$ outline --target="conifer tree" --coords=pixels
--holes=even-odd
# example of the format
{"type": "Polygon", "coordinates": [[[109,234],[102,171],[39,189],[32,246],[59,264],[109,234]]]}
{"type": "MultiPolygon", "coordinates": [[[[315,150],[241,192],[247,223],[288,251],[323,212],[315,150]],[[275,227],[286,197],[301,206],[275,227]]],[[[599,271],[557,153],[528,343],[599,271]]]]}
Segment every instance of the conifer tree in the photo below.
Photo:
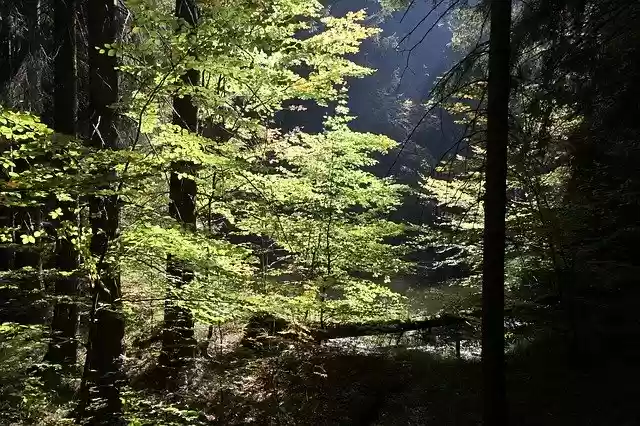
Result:
{"type": "Polygon", "coordinates": [[[483,395],[484,402],[483,425],[500,426],[507,424],[504,324],[504,274],[507,161],[509,126],[511,0],[492,0],[491,5],[491,32],[488,73],[487,134],[486,176],[484,206],[483,271],[482,341],[483,395]]]}

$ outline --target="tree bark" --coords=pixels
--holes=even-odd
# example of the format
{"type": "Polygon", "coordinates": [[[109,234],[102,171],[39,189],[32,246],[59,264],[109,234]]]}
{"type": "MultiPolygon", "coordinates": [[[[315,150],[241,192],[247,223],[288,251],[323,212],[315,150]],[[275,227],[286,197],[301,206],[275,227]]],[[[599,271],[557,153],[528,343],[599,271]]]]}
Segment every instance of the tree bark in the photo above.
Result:
{"type": "MultiPolygon", "coordinates": [[[[6,243],[2,243],[0,246],[0,271],[10,271],[13,267],[14,251],[10,244],[6,243]]],[[[5,205],[0,205],[0,228],[11,228],[13,225],[13,220],[11,208],[5,205]]],[[[8,294],[6,301],[4,296],[0,296],[0,312],[4,312],[3,308],[5,303],[8,303],[8,294]]],[[[0,178],[4,181],[8,181],[8,177],[3,174],[0,178]]],[[[1,289],[0,294],[4,294],[6,290],[1,289]]],[[[0,318],[4,319],[4,314],[0,318]]]]}
{"type": "MultiPolygon", "coordinates": [[[[195,354],[194,322],[189,309],[178,306],[169,298],[165,301],[162,346],[159,362],[165,385],[175,384],[178,372],[195,354]]],[[[196,230],[196,198],[197,192],[196,181],[182,174],[194,175],[196,171],[195,165],[188,161],[178,161],[173,163],[170,179],[170,202],[169,207],[170,215],[186,229],[196,230]]],[[[173,96],[173,123],[193,133],[198,132],[198,111],[189,94],[182,97],[173,96]]],[[[193,272],[187,263],[170,253],[167,260],[168,294],[172,288],[179,289],[192,280],[193,272]]],[[[195,28],[198,22],[198,12],[195,0],[176,0],[175,16],[184,20],[191,29],[195,28]]],[[[189,70],[181,77],[185,86],[198,86],[200,77],[198,70],[189,70]]]]}
{"type": "MultiPolygon", "coordinates": [[[[36,207],[19,207],[15,209],[14,226],[18,229],[15,233],[15,244],[17,248],[14,254],[14,261],[15,281],[19,288],[21,303],[21,311],[17,321],[24,324],[41,324],[45,323],[46,309],[43,298],[43,288],[40,271],[40,250],[36,245],[22,244],[19,236],[23,234],[31,234],[40,228],[40,209],[36,207]]],[[[29,166],[25,160],[16,161],[18,171],[25,171],[29,166]]]]}
{"type": "MultiPolygon", "coordinates": [[[[57,275],[55,282],[55,295],[59,298],[55,304],[51,327],[51,338],[45,359],[52,364],[71,365],[75,364],[77,356],[77,347],[76,332],[78,324],[78,308],[72,298],[78,295],[78,279],[76,274],[79,266],[79,256],[76,249],[68,238],[58,235],[57,231],[64,221],[77,222],[77,215],[74,211],[78,204],[74,202],[60,202],[52,200],[53,209],[59,207],[63,213],[60,217],[52,220],[52,233],[56,239],[53,260],[53,265],[57,272],[73,274],[68,276],[57,275]]],[[[77,107],[76,28],[76,0],[55,0],[54,9],[54,40],[58,49],[54,65],[54,129],[58,134],[73,137],[77,134],[77,107]]],[[[55,164],[62,169],[62,162],[55,164]]]]}
{"type": "MultiPolygon", "coordinates": [[[[0,283],[0,322],[10,322],[14,321],[15,299],[14,290],[3,286],[9,283],[9,279],[5,278],[0,283]]],[[[9,242],[3,242],[0,246],[0,271],[7,272],[13,269],[15,254],[14,246],[9,242]]],[[[9,229],[13,227],[13,212],[10,206],[2,204],[0,207],[0,227],[9,229]]],[[[3,183],[9,180],[9,175],[0,170],[0,179],[2,179],[3,183]]],[[[4,151],[11,149],[2,145],[0,154],[4,155],[4,151]]]]}
{"type": "Polygon", "coordinates": [[[506,190],[508,133],[508,110],[510,90],[510,48],[511,0],[492,0],[487,115],[487,140],[485,197],[484,208],[485,212],[483,258],[483,284],[482,358],[484,393],[484,402],[483,425],[488,426],[501,426],[507,424],[506,386],[504,346],[504,281],[506,190]]]}
{"type": "MultiPolygon", "coordinates": [[[[0,270],[13,271],[9,279],[16,285],[16,289],[0,288],[0,321],[12,321],[24,324],[42,324],[45,319],[46,306],[43,301],[42,275],[40,271],[41,254],[38,246],[22,244],[20,235],[32,233],[40,228],[40,208],[31,206],[13,207],[4,204],[0,209],[0,227],[16,227],[13,233],[13,244],[3,244],[0,250],[0,270]]],[[[29,80],[16,85],[12,84],[16,74],[25,64],[28,76],[33,77],[34,65],[27,62],[29,55],[37,51],[41,44],[39,15],[40,11],[40,0],[24,0],[13,4],[0,6],[0,14],[7,19],[0,26],[0,32],[3,36],[0,40],[2,47],[0,54],[0,92],[12,92],[3,102],[7,107],[34,112],[32,106],[37,103],[38,97],[33,90],[33,85],[37,86],[37,81],[29,80]],[[13,27],[20,20],[22,27],[13,27]]],[[[32,166],[31,161],[22,158],[17,160],[13,171],[18,173],[26,171],[32,166]]],[[[2,151],[20,148],[12,143],[3,147],[2,151]]],[[[26,191],[25,200],[33,201],[32,194],[26,191]]],[[[2,180],[9,180],[9,176],[3,173],[2,180]]]]}
{"type": "Polygon", "coordinates": [[[5,4],[0,4],[0,16],[7,19],[0,23],[0,60],[3,64],[0,68],[0,93],[8,86],[15,77],[18,71],[30,53],[30,38],[34,15],[33,0],[23,0],[19,2],[2,2],[5,4]],[[15,26],[23,19],[27,29],[15,26]]]}
{"type": "MultiPolygon", "coordinates": [[[[93,285],[93,304],[81,398],[81,414],[93,424],[106,425],[127,424],[122,416],[122,408],[119,389],[123,379],[121,367],[123,353],[124,319],[121,307],[121,293],[120,272],[117,266],[107,260],[107,252],[110,246],[119,236],[120,203],[117,195],[94,195],[89,200],[91,217],[92,237],[90,247],[91,253],[96,261],[97,276],[93,285]]],[[[115,150],[120,148],[116,126],[116,112],[112,107],[118,100],[117,57],[99,53],[95,48],[116,42],[118,21],[116,3],[111,0],[93,1],[87,11],[89,42],[89,103],[91,126],[91,145],[96,149],[115,150]]],[[[106,182],[100,189],[113,190],[117,177],[113,170],[101,170],[98,177],[101,182],[106,182]]]]}
{"type": "Polygon", "coordinates": [[[2,1],[0,4],[0,65],[0,102],[6,106],[36,113],[41,112],[43,99],[38,79],[41,69],[41,64],[39,60],[42,56],[41,48],[44,40],[43,33],[41,0],[2,1]]]}

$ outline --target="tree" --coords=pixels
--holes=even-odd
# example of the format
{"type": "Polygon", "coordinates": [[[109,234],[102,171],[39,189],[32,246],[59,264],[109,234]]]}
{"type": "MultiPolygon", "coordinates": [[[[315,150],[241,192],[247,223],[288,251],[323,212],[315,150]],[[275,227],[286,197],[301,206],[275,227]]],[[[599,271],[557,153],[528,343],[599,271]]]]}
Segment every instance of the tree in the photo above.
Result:
{"type": "Polygon", "coordinates": [[[119,373],[123,334],[121,269],[125,286],[143,286],[146,291],[169,275],[176,285],[162,284],[162,294],[153,296],[167,301],[170,322],[177,324],[182,348],[165,341],[161,365],[176,369],[193,354],[193,325],[196,320],[207,324],[246,319],[258,311],[267,311],[297,321],[330,326],[347,321],[362,324],[407,317],[405,299],[388,289],[382,281],[406,266],[400,258],[403,249],[387,243],[406,229],[387,217],[400,202],[401,187],[392,178],[380,179],[368,169],[376,165],[376,157],[395,147],[387,137],[351,131],[346,103],[347,79],[372,73],[347,59],[375,29],[363,26],[364,11],[337,17],[324,16],[320,3],[303,0],[279,0],[277,5],[248,1],[202,4],[202,21],[197,21],[180,7],[194,8],[196,4],[183,2],[170,12],[166,2],[131,0],[131,22],[121,42],[116,41],[114,25],[115,8],[105,2],[88,7],[91,133],[84,144],[69,129],[52,134],[20,116],[20,126],[2,124],[0,129],[16,140],[32,127],[37,128],[40,145],[22,154],[46,151],[52,164],[8,179],[7,188],[18,185],[62,198],[52,212],[55,216],[63,202],[78,200],[78,221],[53,220],[58,236],[68,236],[80,255],[77,276],[86,276],[92,295],[86,360],[78,412],[92,424],[120,422],[119,373]],[[286,133],[278,130],[276,117],[285,102],[315,101],[327,112],[321,133],[313,134],[294,129],[286,133]],[[120,83],[114,68],[116,60],[125,76],[120,83]],[[119,102],[118,84],[125,98],[119,102]],[[125,137],[132,144],[123,148],[125,137]]]}
{"type": "MultiPolygon", "coordinates": [[[[76,211],[77,203],[71,195],[71,201],[53,200],[51,212],[61,209],[62,214],[48,215],[52,222],[50,228],[55,239],[53,267],[56,269],[55,294],[59,299],[55,302],[51,328],[51,340],[45,359],[52,364],[75,365],[77,348],[76,332],[78,323],[78,312],[77,303],[72,299],[78,295],[78,279],[79,255],[72,241],[72,236],[63,232],[62,225],[66,223],[73,229],[77,229],[78,216],[76,211]]],[[[77,114],[76,25],[76,3],[72,0],[56,0],[54,11],[54,36],[59,49],[55,59],[54,116],[53,128],[61,138],[75,138],[77,128],[77,114]]],[[[63,169],[63,162],[59,161],[53,162],[58,168],[63,169]]]]}
{"type": "Polygon", "coordinates": [[[573,348],[582,362],[590,362],[588,349],[603,346],[597,342],[603,335],[593,330],[609,330],[607,316],[617,317],[616,326],[636,320],[629,316],[633,310],[629,305],[636,295],[635,277],[638,271],[637,257],[632,255],[638,233],[636,203],[632,202],[637,192],[638,180],[632,165],[637,159],[637,104],[634,100],[638,89],[638,63],[629,59],[638,54],[640,37],[635,24],[640,8],[638,3],[625,0],[589,1],[551,1],[541,0],[526,5],[514,26],[514,41],[521,52],[540,45],[537,72],[527,75],[526,81],[536,82],[538,99],[551,99],[581,118],[580,124],[566,133],[566,153],[569,178],[559,215],[560,240],[567,259],[559,287],[561,301],[571,325],[573,348]]]}
{"type": "MultiPolygon", "coordinates": [[[[21,84],[14,88],[9,87],[21,69],[27,69],[31,71],[35,68],[34,64],[28,64],[38,52],[42,38],[40,22],[42,10],[41,0],[22,0],[14,2],[7,2],[0,6],[0,13],[4,17],[0,25],[0,58],[4,65],[0,73],[0,94],[3,101],[8,101],[12,97],[8,94],[14,90],[18,93],[22,90],[24,95],[22,100],[24,104],[30,107],[38,104],[37,96],[29,96],[31,90],[39,85],[37,81],[28,81],[33,87],[25,87],[29,84],[21,84]]],[[[27,78],[32,77],[32,73],[27,78]]]]}
{"type": "MultiPolygon", "coordinates": [[[[14,289],[2,288],[8,294],[2,296],[7,320],[30,324],[41,323],[45,316],[42,294],[43,284],[40,272],[41,256],[39,248],[35,245],[25,244],[23,238],[34,232],[40,232],[41,219],[38,200],[33,193],[26,191],[22,200],[14,199],[2,207],[3,224],[13,232],[13,243],[2,248],[2,269],[12,271],[7,275],[16,286],[14,289]]],[[[3,21],[0,25],[0,32],[4,36],[1,41],[0,58],[5,65],[0,73],[0,95],[7,106],[18,107],[24,110],[34,109],[39,100],[36,88],[38,84],[31,55],[35,54],[40,46],[40,4],[36,1],[29,0],[2,6],[3,21]],[[25,80],[31,84],[8,84],[18,77],[25,80]]],[[[28,142],[28,138],[9,139],[2,148],[3,154],[15,158],[7,168],[8,176],[30,172],[39,160],[23,157],[19,153],[28,142]]]]}
{"type": "MultiPolygon", "coordinates": [[[[93,260],[92,271],[92,305],[90,326],[79,410],[80,414],[91,419],[92,424],[114,425],[122,423],[122,405],[119,389],[122,378],[121,367],[123,351],[124,321],[122,309],[120,273],[118,265],[114,263],[109,250],[119,239],[120,204],[117,189],[117,177],[114,165],[100,163],[95,170],[97,187],[89,198],[91,235],[90,250],[93,260]]],[[[104,0],[86,9],[88,14],[90,90],[89,101],[91,128],[91,147],[99,152],[112,153],[120,148],[115,107],[119,97],[118,85],[117,60],[110,46],[116,44],[118,27],[117,4],[111,1],[104,0]]]]}
{"type": "Polygon", "coordinates": [[[484,410],[483,421],[485,425],[498,426],[507,424],[506,388],[504,346],[504,280],[507,156],[509,133],[509,109],[511,6],[511,0],[492,0],[491,5],[491,24],[487,113],[487,134],[486,175],[484,211],[483,266],[483,288],[482,354],[484,393],[484,410]]]}
{"type": "MultiPolygon", "coordinates": [[[[172,300],[172,288],[179,289],[192,280],[193,271],[186,261],[177,258],[175,254],[169,253],[167,261],[167,273],[169,280],[169,296],[165,302],[162,348],[159,362],[168,383],[175,382],[176,374],[182,365],[195,355],[194,323],[192,315],[188,309],[178,306],[172,300]]],[[[196,205],[197,187],[194,178],[196,172],[194,163],[187,161],[176,161],[171,164],[169,189],[170,197],[169,211],[172,218],[192,232],[196,230],[196,205]]],[[[198,110],[192,99],[190,86],[199,85],[200,73],[195,69],[188,69],[181,78],[189,94],[176,94],[173,98],[173,123],[192,133],[198,133],[198,110]]],[[[194,32],[197,25],[199,12],[195,0],[176,0],[175,14],[178,19],[183,20],[189,30],[194,32]]]]}

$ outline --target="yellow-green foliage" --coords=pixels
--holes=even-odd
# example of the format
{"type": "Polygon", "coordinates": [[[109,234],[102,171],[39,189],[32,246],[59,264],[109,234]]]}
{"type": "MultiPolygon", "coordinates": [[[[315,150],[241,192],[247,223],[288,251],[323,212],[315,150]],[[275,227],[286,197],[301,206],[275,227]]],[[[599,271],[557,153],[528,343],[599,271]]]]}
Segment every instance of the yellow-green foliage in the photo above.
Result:
{"type": "MultiPolygon", "coordinates": [[[[123,150],[94,150],[72,137],[56,134],[29,114],[2,111],[0,134],[5,147],[1,161],[9,179],[3,183],[2,196],[14,204],[42,205],[52,192],[61,201],[77,201],[81,223],[68,222],[55,238],[70,238],[81,252],[83,272],[93,278],[96,261],[89,251],[88,195],[117,195],[122,200],[121,237],[111,242],[103,260],[117,265],[123,272],[126,293],[132,289],[126,279],[154,290],[143,297],[164,298],[166,257],[170,253],[191,264],[195,278],[182,290],[170,289],[169,296],[192,309],[198,319],[209,323],[234,319],[258,310],[277,311],[284,315],[313,317],[321,310],[326,320],[369,319],[402,315],[403,299],[365,277],[388,276],[407,267],[400,259],[403,249],[386,244],[385,238],[400,235],[405,228],[386,219],[400,203],[402,187],[390,179],[380,179],[366,169],[376,164],[375,156],[389,151],[397,144],[385,136],[353,132],[349,127],[346,80],[374,72],[346,57],[358,51],[362,41],[379,31],[363,25],[364,11],[351,12],[342,17],[326,17],[319,2],[296,0],[257,2],[252,0],[200,2],[201,17],[197,28],[187,28],[166,1],[130,0],[131,26],[123,42],[95,47],[103,54],[118,57],[123,84],[137,87],[114,106],[127,120],[129,132],[121,132],[123,150]],[[197,210],[200,218],[195,229],[183,229],[168,213],[168,172],[175,161],[191,162],[196,168],[181,176],[198,182],[197,210]],[[326,115],[323,132],[311,135],[298,130],[285,134],[274,125],[276,113],[282,110],[284,102],[304,99],[335,107],[335,113],[326,115]],[[198,107],[203,131],[196,134],[171,124],[171,97],[189,95],[198,107]],[[233,225],[233,235],[259,237],[280,250],[285,261],[278,269],[264,263],[255,244],[231,242],[222,222],[233,225]],[[202,85],[185,85],[180,76],[188,69],[199,70],[202,85]],[[107,190],[97,178],[105,170],[115,170],[118,179],[107,190]],[[28,162],[18,173],[14,171],[17,160],[28,162]],[[225,131],[207,133],[212,124],[225,131]]],[[[24,244],[50,244],[53,236],[35,229],[20,236],[24,244]]],[[[53,220],[61,212],[54,209],[49,215],[53,220]]],[[[12,229],[2,233],[9,242],[12,229]]],[[[131,300],[144,293],[135,290],[131,300]]]]}
{"type": "Polygon", "coordinates": [[[195,280],[175,294],[204,322],[225,321],[258,310],[276,311],[283,315],[313,317],[321,309],[337,319],[398,316],[404,302],[377,283],[353,278],[353,271],[380,276],[395,273],[407,266],[399,260],[402,251],[385,243],[383,238],[403,233],[403,227],[384,219],[400,202],[401,186],[364,170],[376,163],[374,156],[394,148],[395,142],[383,136],[351,132],[346,107],[346,80],[374,72],[346,58],[359,50],[361,42],[379,31],[361,24],[366,16],[362,10],[339,17],[326,17],[319,2],[280,0],[268,3],[212,1],[201,3],[201,18],[197,28],[187,28],[173,16],[173,11],[150,0],[128,1],[133,16],[132,42],[109,46],[121,59],[120,70],[140,88],[129,100],[125,114],[136,122],[142,136],[136,140],[127,173],[133,177],[121,190],[127,205],[119,258],[124,266],[149,272],[135,275],[138,281],[162,271],[167,252],[189,261],[195,269],[195,280]],[[167,214],[167,183],[158,180],[177,159],[197,164],[197,172],[189,177],[198,183],[198,209],[201,217],[195,233],[181,230],[167,214]],[[296,131],[285,135],[272,124],[285,101],[309,99],[323,105],[337,102],[336,115],[325,119],[325,131],[317,135],[296,131]],[[170,97],[176,93],[193,96],[203,123],[212,123],[225,129],[224,133],[195,135],[170,124],[170,97]],[[233,226],[235,235],[258,235],[286,252],[286,262],[277,269],[258,261],[255,246],[229,243],[219,231],[222,219],[233,226]],[[201,72],[202,86],[185,86],[179,77],[188,68],[201,72]],[[324,302],[324,293],[331,290],[346,302],[324,302]],[[372,310],[372,297],[381,302],[372,310]],[[212,225],[205,217],[215,217],[212,225]]]}

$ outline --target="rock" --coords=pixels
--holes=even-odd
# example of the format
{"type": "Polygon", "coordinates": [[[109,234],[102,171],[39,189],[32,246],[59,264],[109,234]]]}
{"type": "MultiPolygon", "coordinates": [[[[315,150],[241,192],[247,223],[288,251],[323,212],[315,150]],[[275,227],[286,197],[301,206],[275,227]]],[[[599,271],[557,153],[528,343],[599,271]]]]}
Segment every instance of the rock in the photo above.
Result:
{"type": "Polygon", "coordinates": [[[256,350],[261,349],[282,349],[295,342],[305,342],[311,340],[309,331],[303,327],[269,313],[263,312],[253,314],[245,328],[245,332],[241,342],[242,347],[256,350]]]}

